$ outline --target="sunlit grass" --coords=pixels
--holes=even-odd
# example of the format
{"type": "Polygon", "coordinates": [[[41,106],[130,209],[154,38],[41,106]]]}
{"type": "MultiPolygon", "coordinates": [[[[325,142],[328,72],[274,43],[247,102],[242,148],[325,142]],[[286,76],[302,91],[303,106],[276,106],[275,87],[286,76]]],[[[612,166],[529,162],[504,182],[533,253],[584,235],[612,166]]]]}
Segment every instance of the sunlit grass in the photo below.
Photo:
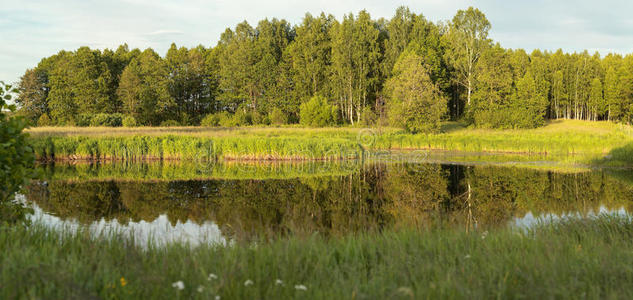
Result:
{"type": "MultiPolygon", "coordinates": [[[[330,159],[359,158],[362,151],[431,149],[470,152],[496,152],[547,156],[551,160],[567,163],[590,163],[600,160],[612,151],[633,142],[633,130],[630,126],[606,122],[594,122],[575,120],[555,120],[540,128],[524,130],[473,129],[456,122],[444,123],[439,134],[410,134],[394,128],[365,128],[347,127],[325,128],[304,128],[296,126],[278,127],[248,127],[226,128],[182,127],[95,128],[87,127],[42,127],[29,129],[39,157],[106,159],[253,159],[257,160],[274,159],[330,159]]],[[[629,151],[622,155],[614,154],[618,158],[627,158],[629,151]]]]}

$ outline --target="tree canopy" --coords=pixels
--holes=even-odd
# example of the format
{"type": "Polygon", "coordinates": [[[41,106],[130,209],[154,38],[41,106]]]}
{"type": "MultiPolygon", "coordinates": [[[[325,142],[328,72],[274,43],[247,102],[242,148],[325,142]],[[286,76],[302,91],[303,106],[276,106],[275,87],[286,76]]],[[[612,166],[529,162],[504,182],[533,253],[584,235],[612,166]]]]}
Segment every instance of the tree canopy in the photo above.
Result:
{"type": "Polygon", "coordinates": [[[206,118],[206,124],[223,125],[301,123],[301,105],[317,96],[335,109],[336,119],[343,123],[368,125],[388,119],[412,131],[424,131],[435,126],[437,112],[440,119],[462,120],[478,127],[522,128],[539,126],[549,119],[609,120],[630,123],[633,119],[633,55],[574,53],[505,49],[491,40],[488,35],[492,27],[483,12],[475,8],[460,10],[450,21],[434,23],[405,7],[399,7],[391,19],[373,19],[367,11],[346,15],[340,20],[324,13],[314,16],[307,13],[299,24],[293,25],[284,20],[266,19],[253,26],[245,21],[225,30],[215,46],[179,47],[173,43],[163,57],[151,49],[130,49],[125,44],[114,50],[98,50],[82,47],[74,51],[62,51],[44,59],[36,66],[25,71],[18,85],[18,113],[36,125],[73,125],[86,126],[126,118],[144,126],[165,124],[198,125],[206,118]],[[419,115],[412,117],[406,109],[398,113],[400,103],[411,100],[419,115]],[[414,119],[429,122],[420,127],[405,127],[414,119]],[[399,60],[407,60],[415,65],[396,67],[399,60]],[[405,93],[406,88],[415,89],[417,94],[405,93]],[[439,102],[444,108],[428,107],[439,102]],[[414,80],[401,74],[416,75],[414,80]]]}

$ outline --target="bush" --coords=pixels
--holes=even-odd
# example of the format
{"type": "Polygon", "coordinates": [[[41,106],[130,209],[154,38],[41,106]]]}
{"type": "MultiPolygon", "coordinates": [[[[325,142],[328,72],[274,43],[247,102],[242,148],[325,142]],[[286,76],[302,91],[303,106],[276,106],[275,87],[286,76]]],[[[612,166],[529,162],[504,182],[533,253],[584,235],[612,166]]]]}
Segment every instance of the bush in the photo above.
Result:
{"type": "Polygon", "coordinates": [[[270,120],[267,115],[263,114],[259,112],[255,111],[256,112],[251,113],[251,119],[252,117],[251,123],[253,124],[257,124],[270,125],[270,120]]]}
{"type": "Polygon", "coordinates": [[[337,109],[334,105],[328,104],[327,99],[320,96],[316,96],[311,98],[308,102],[301,104],[300,109],[300,123],[305,126],[322,127],[336,124],[338,118],[337,109]]]}
{"type": "Polygon", "coordinates": [[[253,123],[253,116],[251,112],[243,110],[244,109],[238,109],[235,113],[233,117],[234,121],[233,120],[234,126],[245,126],[252,125],[253,123]]]}
{"type": "Polygon", "coordinates": [[[361,118],[361,124],[365,126],[375,126],[378,122],[378,116],[373,110],[369,108],[365,108],[362,113],[361,118]]]}
{"type": "Polygon", "coordinates": [[[52,125],[52,121],[48,115],[49,114],[43,113],[39,118],[37,122],[37,126],[41,126],[39,127],[46,126],[50,126],[52,125]]]}
{"type": "Polygon", "coordinates": [[[122,126],[122,123],[123,115],[118,113],[110,114],[102,113],[98,113],[93,116],[90,122],[90,126],[101,126],[114,127],[118,127],[122,126]]]}
{"type": "Polygon", "coordinates": [[[234,123],[233,116],[229,113],[225,111],[221,111],[223,112],[217,113],[218,119],[218,124],[223,127],[230,127],[235,126],[234,123]]]}
{"type": "Polygon", "coordinates": [[[26,215],[29,209],[22,204],[14,201],[15,194],[21,190],[26,184],[28,180],[34,177],[35,173],[33,169],[35,160],[35,155],[32,148],[27,140],[27,135],[22,132],[27,126],[28,122],[24,117],[10,117],[7,112],[15,112],[15,106],[5,104],[12,99],[11,94],[15,92],[11,87],[0,81],[0,164],[2,171],[0,171],[0,224],[5,223],[14,223],[26,221],[26,215]]]}
{"type": "Polygon", "coordinates": [[[206,127],[216,127],[220,125],[220,115],[218,114],[208,114],[208,115],[204,117],[201,121],[200,125],[206,127]]]}
{"type": "Polygon", "coordinates": [[[174,120],[166,120],[160,123],[161,128],[162,127],[174,127],[181,126],[180,123],[174,120]]]}
{"type": "Polygon", "coordinates": [[[280,125],[287,124],[288,122],[288,118],[287,116],[282,110],[278,108],[274,108],[269,114],[269,119],[271,123],[272,124],[276,125],[280,125]]]}
{"type": "Polygon", "coordinates": [[[122,125],[125,127],[136,127],[137,125],[136,119],[134,117],[130,116],[125,116],[122,121],[122,125]]]}
{"type": "Polygon", "coordinates": [[[84,127],[91,126],[91,123],[93,116],[92,114],[81,114],[77,117],[76,124],[77,126],[84,127]]]}

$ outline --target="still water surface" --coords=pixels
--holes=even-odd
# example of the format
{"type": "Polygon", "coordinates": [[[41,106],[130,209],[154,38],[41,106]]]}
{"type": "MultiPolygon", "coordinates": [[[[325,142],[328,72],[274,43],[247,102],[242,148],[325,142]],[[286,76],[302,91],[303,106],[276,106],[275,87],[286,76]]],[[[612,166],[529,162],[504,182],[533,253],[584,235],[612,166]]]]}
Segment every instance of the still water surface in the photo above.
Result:
{"type": "Polygon", "coordinates": [[[626,214],[633,209],[633,172],[605,170],[558,172],[508,166],[451,164],[415,162],[357,162],[319,162],[302,163],[218,164],[205,165],[171,162],[42,165],[44,179],[30,185],[23,198],[36,209],[32,217],[52,227],[71,230],[87,228],[96,233],[110,229],[134,235],[139,242],[151,241],[160,244],[172,241],[185,241],[195,245],[201,243],[225,243],[233,241],[255,241],[272,237],[317,234],[332,236],[410,226],[429,227],[485,228],[503,226],[529,226],[541,219],[573,215],[585,216],[604,212],[626,214]]]}

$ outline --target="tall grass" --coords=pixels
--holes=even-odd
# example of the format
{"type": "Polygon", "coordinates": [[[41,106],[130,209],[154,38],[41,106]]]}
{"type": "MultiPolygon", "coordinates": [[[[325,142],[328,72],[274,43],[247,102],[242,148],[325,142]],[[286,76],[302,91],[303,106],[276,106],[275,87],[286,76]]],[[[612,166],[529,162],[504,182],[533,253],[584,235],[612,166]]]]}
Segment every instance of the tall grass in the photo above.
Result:
{"type": "Polygon", "coordinates": [[[444,125],[444,132],[436,134],[409,134],[393,128],[377,129],[347,128],[301,128],[295,127],[273,128],[250,127],[246,128],[212,128],[192,127],[170,128],[123,128],[115,129],[93,128],[35,128],[30,130],[36,152],[40,158],[137,159],[248,159],[262,160],[269,159],[340,159],[360,157],[365,151],[427,149],[473,152],[499,152],[525,155],[556,156],[555,160],[588,162],[603,157],[612,150],[633,142],[633,131],[630,127],[606,122],[568,121],[552,121],[545,127],[528,130],[491,130],[466,128],[453,123],[444,125]]]}
{"type": "Polygon", "coordinates": [[[106,136],[98,137],[76,136],[61,137],[57,136],[50,136],[43,138],[32,138],[31,143],[37,157],[44,160],[88,159],[93,160],[140,160],[163,159],[202,160],[235,159],[250,160],[265,160],[269,159],[288,160],[303,160],[307,159],[324,160],[331,160],[353,158],[359,157],[362,153],[360,146],[352,141],[334,138],[326,139],[291,137],[271,137],[267,138],[251,137],[224,137],[210,138],[168,135],[169,136],[106,136]]]}
{"type": "Polygon", "coordinates": [[[0,298],[78,298],[213,299],[217,294],[223,299],[342,299],[361,298],[384,299],[439,298],[527,298],[531,299],[632,298],[633,262],[633,222],[630,218],[601,216],[595,219],[570,219],[551,224],[541,224],[530,230],[504,229],[487,232],[475,231],[398,229],[329,239],[320,237],[280,239],[255,245],[239,244],[192,247],[177,243],[162,247],[150,246],[143,249],[121,234],[109,233],[96,237],[82,232],[73,233],[52,231],[37,223],[31,227],[2,227],[0,237],[0,298]],[[173,288],[172,283],[182,281],[184,289],[173,288]]]}

